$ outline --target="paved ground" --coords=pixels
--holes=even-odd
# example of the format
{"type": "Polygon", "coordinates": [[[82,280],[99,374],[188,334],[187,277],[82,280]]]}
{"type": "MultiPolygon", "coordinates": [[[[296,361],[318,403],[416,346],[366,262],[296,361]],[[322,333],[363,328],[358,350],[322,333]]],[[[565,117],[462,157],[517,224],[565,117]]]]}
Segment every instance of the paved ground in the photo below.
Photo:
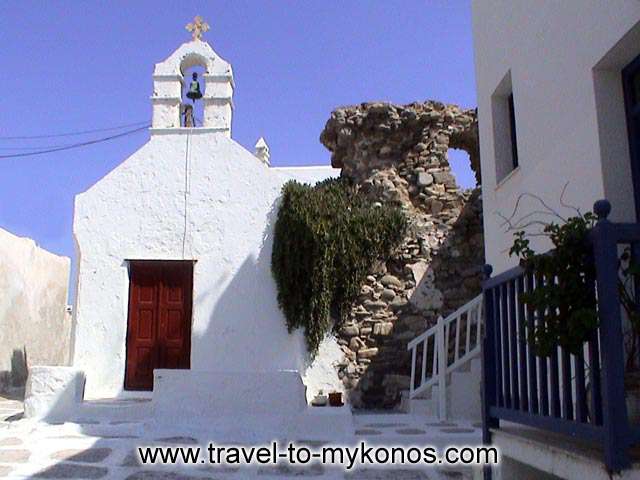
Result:
{"type": "MultiPolygon", "coordinates": [[[[192,466],[146,467],[139,464],[135,454],[137,445],[178,445],[191,444],[204,446],[211,440],[219,444],[242,443],[230,438],[217,438],[204,434],[196,435],[177,425],[169,432],[165,428],[160,432],[150,425],[135,419],[126,420],[80,419],[73,423],[49,424],[21,418],[22,404],[18,401],[0,397],[0,478],[21,479],[86,479],[167,480],[236,479],[255,478],[268,480],[311,477],[320,479],[379,480],[386,479],[409,480],[439,480],[468,478],[468,472],[435,470],[431,469],[420,471],[400,468],[374,469],[360,469],[350,472],[335,468],[315,465],[301,469],[287,466],[227,468],[207,465],[192,466]]],[[[479,430],[470,424],[442,424],[418,417],[400,414],[354,414],[355,440],[363,439],[372,444],[399,445],[440,445],[478,443],[479,430]]],[[[315,440],[311,434],[309,438],[290,439],[314,447],[327,443],[315,440]]]]}
{"type": "Polygon", "coordinates": [[[0,422],[4,422],[8,420],[16,420],[22,416],[23,408],[22,403],[19,398],[0,396],[0,422]]]}

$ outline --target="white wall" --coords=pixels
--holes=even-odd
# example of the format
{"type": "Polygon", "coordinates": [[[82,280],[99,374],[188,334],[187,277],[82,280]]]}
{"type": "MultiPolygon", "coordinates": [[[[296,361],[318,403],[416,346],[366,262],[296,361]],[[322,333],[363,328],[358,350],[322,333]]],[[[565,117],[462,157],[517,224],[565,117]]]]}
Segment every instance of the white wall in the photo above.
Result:
{"type": "Polygon", "coordinates": [[[190,68],[197,65],[203,67],[205,72],[200,81],[204,81],[204,94],[202,100],[204,106],[203,117],[204,127],[215,129],[231,136],[232,105],[233,87],[233,75],[231,67],[228,63],[216,54],[208,43],[198,39],[184,43],[165,60],[155,65],[154,72],[154,88],[151,100],[153,105],[152,126],[157,129],[180,128],[180,107],[182,99],[182,87],[190,84],[191,78],[184,79],[183,75],[190,68]]]}
{"type": "MultiPolygon", "coordinates": [[[[535,193],[565,217],[573,212],[560,205],[560,194],[568,181],[564,201],[585,211],[591,210],[594,201],[606,196],[613,204],[612,220],[635,220],[620,70],[640,52],[640,3],[636,0],[594,0],[568,1],[546,0],[473,0],[473,26],[480,133],[486,259],[498,273],[518,262],[507,254],[514,237],[506,232],[497,211],[509,217],[513,212],[518,196],[523,193],[535,193]],[[494,132],[491,97],[510,71],[516,116],[519,168],[498,184],[496,180],[494,132]]],[[[531,199],[524,199],[516,218],[540,209],[540,205],[531,199]]],[[[543,250],[550,247],[541,239],[536,239],[533,247],[543,250]]]]}
{"type": "MultiPolygon", "coordinates": [[[[185,129],[168,134],[153,134],[150,141],[90,189],[76,197],[74,227],[79,263],[79,277],[77,294],[74,366],[84,370],[87,376],[86,397],[115,396],[123,390],[128,301],[127,259],[195,259],[191,366],[192,370],[208,371],[261,372],[302,368],[306,351],[301,333],[288,334],[283,316],[276,303],[276,290],[270,267],[273,223],[282,186],[292,175],[270,169],[242,147],[221,133],[194,130],[190,137],[185,129]]],[[[336,170],[326,167],[316,171],[316,180],[336,175],[336,170]]]]}
{"type": "Polygon", "coordinates": [[[70,259],[53,254],[38,247],[33,240],[16,236],[0,228],[0,389],[13,386],[23,386],[27,373],[26,368],[35,365],[65,365],[70,360],[71,319],[66,310],[69,277],[70,259]]]}

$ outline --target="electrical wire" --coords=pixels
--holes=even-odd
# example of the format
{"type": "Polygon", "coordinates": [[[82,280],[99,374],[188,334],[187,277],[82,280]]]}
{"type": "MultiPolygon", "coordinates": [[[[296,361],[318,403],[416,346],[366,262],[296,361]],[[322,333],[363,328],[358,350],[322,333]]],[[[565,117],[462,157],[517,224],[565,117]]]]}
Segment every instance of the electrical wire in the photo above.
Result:
{"type": "Polygon", "coordinates": [[[40,145],[38,146],[26,146],[0,147],[0,150],[6,151],[25,150],[38,150],[54,148],[58,148],[66,146],[67,145],[40,145]]]}
{"type": "Polygon", "coordinates": [[[81,131],[70,132],[55,134],[50,134],[26,136],[0,136],[0,140],[20,140],[37,139],[83,135],[91,133],[95,133],[111,131],[124,129],[125,128],[136,127],[144,124],[148,124],[148,120],[135,123],[112,127],[89,130],[81,131]]]}
{"type": "Polygon", "coordinates": [[[110,136],[92,140],[68,145],[51,148],[47,148],[44,150],[40,150],[33,152],[16,153],[10,154],[0,155],[0,159],[4,159],[33,156],[73,149],[96,144],[112,140],[133,134],[149,128],[151,124],[147,124],[141,127],[131,130],[110,136]]]}
{"type": "Polygon", "coordinates": [[[193,128],[188,128],[185,150],[185,173],[184,196],[184,223],[182,247],[182,255],[184,261],[185,256],[188,228],[188,211],[190,191],[191,169],[191,158],[190,139],[193,128]]]}

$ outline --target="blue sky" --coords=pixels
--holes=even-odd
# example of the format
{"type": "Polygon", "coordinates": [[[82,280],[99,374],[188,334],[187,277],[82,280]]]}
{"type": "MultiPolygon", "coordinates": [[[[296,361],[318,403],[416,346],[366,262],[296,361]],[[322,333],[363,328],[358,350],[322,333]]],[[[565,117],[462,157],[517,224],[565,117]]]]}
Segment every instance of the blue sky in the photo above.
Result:
{"type": "MultiPolygon", "coordinates": [[[[330,154],[317,139],[332,110],[337,106],[379,100],[401,103],[434,99],[474,108],[475,102],[470,0],[329,0],[129,1],[22,1],[4,2],[0,19],[0,84],[2,92],[0,137],[50,134],[110,127],[150,120],[151,73],[155,63],[163,60],[190,36],[183,27],[198,13],[212,26],[205,36],[216,52],[233,65],[235,80],[233,138],[251,151],[258,136],[264,136],[270,145],[272,165],[329,164],[330,154]]],[[[87,189],[148,140],[147,131],[129,137],[81,149],[25,158],[0,159],[0,226],[18,235],[32,237],[41,246],[56,253],[73,256],[72,220],[74,195],[87,189]]],[[[34,145],[62,145],[106,135],[96,134],[79,137],[48,138],[36,141],[0,139],[0,155],[16,152],[34,145]]],[[[453,163],[459,182],[468,187],[473,180],[461,154],[453,163]]]]}

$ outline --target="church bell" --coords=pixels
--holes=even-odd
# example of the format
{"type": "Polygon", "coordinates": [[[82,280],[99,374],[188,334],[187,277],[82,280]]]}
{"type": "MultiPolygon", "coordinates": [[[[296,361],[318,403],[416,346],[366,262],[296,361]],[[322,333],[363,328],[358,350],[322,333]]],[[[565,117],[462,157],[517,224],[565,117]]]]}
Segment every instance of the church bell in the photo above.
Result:
{"type": "Polygon", "coordinates": [[[202,94],[201,92],[199,83],[197,79],[197,73],[194,72],[192,78],[190,85],[189,90],[186,95],[187,97],[191,99],[194,104],[196,100],[202,98],[202,94]]]}

